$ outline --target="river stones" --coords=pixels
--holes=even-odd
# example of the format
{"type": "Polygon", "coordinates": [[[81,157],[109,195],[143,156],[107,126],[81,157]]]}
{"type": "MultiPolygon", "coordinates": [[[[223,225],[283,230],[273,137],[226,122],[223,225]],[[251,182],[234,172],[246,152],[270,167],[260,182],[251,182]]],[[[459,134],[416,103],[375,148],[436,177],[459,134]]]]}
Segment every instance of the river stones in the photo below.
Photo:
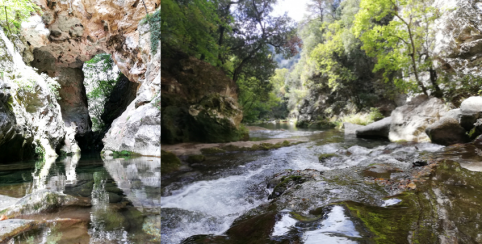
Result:
{"type": "Polygon", "coordinates": [[[307,181],[319,179],[322,172],[315,170],[309,169],[304,170],[298,170],[294,171],[292,170],[288,170],[282,173],[275,175],[268,183],[268,188],[273,188],[273,192],[268,196],[268,199],[272,199],[276,198],[280,196],[288,189],[296,185],[301,184],[307,181]]]}
{"type": "Polygon", "coordinates": [[[86,207],[91,206],[90,199],[80,198],[56,192],[45,190],[41,190],[34,193],[26,195],[26,196],[18,200],[14,205],[10,206],[2,211],[7,217],[11,218],[16,216],[37,213],[44,211],[50,211],[57,208],[64,206],[79,206],[86,207]]]}
{"type": "Polygon", "coordinates": [[[356,130],[356,136],[366,138],[377,137],[388,138],[389,133],[392,120],[390,116],[381,120],[372,123],[356,130]]]}
{"type": "Polygon", "coordinates": [[[468,131],[469,131],[474,127],[474,123],[475,123],[477,119],[482,117],[482,97],[478,96],[470,97],[462,102],[460,108],[461,113],[460,122],[461,126],[468,131]]]}
{"type": "Polygon", "coordinates": [[[350,135],[354,135],[356,134],[356,130],[360,129],[364,127],[363,125],[354,124],[346,122],[344,123],[343,124],[344,132],[345,136],[350,135]]]}
{"type": "Polygon", "coordinates": [[[36,226],[35,221],[31,220],[19,219],[8,219],[6,220],[0,221],[0,242],[3,243],[9,240],[15,236],[19,234],[27,231],[30,230],[36,226]]]}
{"type": "Polygon", "coordinates": [[[428,142],[431,140],[425,132],[424,134],[426,128],[437,121],[446,114],[449,109],[441,99],[435,98],[429,98],[423,95],[422,96],[418,96],[412,99],[412,101],[403,106],[397,108],[392,112],[391,117],[392,118],[389,135],[390,141],[396,141],[394,142],[403,141],[428,142]]]}
{"type": "Polygon", "coordinates": [[[464,143],[469,142],[469,138],[464,128],[460,125],[456,119],[452,118],[444,117],[435,123],[429,126],[425,131],[430,138],[433,143],[444,145],[450,145],[460,143],[464,143]]]}

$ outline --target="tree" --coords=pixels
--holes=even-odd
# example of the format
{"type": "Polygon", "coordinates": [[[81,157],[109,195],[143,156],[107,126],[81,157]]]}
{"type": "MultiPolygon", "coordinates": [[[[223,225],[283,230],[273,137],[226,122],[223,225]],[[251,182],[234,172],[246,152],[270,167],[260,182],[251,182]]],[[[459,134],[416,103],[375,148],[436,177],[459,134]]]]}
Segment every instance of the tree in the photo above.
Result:
{"type": "Polygon", "coordinates": [[[10,34],[17,34],[20,30],[21,22],[30,17],[32,12],[40,12],[40,8],[29,0],[0,0],[0,25],[8,30],[10,34]]]}
{"type": "Polygon", "coordinates": [[[218,51],[219,47],[216,38],[216,32],[220,22],[217,12],[217,1],[189,0],[163,0],[161,10],[161,44],[166,48],[162,50],[164,54],[168,53],[170,49],[175,49],[196,57],[212,64],[217,64],[218,60],[218,51]]]}
{"type": "Polygon", "coordinates": [[[301,41],[296,35],[296,30],[293,21],[286,15],[275,17],[270,15],[277,0],[241,0],[236,3],[236,7],[232,14],[233,15],[232,32],[226,37],[226,44],[228,51],[227,56],[233,55],[237,57],[234,61],[231,72],[232,80],[237,81],[242,75],[253,76],[260,80],[268,80],[270,76],[274,71],[272,56],[268,47],[273,47],[276,53],[283,53],[286,57],[290,57],[296,54],[301,45],[301,41]]]}
{"type": "Polygon", "coordinates": [[[335,19],[336,9],[340,6],[341,0],[311,0],[307,5],[307,10],[311,13],[312,17],[312,19],[317,19],[321,22],[325,22],[325,16],[329,14],[332,19],[335,19]]]}
{"type": "Polygon", "coordinates": [[[353,30],[355,35],[360,38],[363,43],[362,49],[366,51],[367,55],[377,58],[377,63],[373,71],[384,70],[384,78],[387,82],[393,74],[402,70],[402,78],[394,78],[395,85],[406,91],[411,90],[417,90],[417,85],[424,93],[428,95],[428,91],[420,78],[421,72],[427,71],[430,75],[430,80],[436,92],[441,93],[437,83],[436,73],[433,67],[432,57],[431,53],[433,41],[433,34],[429,27],[440,14],[435,8],[431,7],[429,0],[361,0],[360,6],[360,10],[356,16],[355,23],[353,30]],[[389,18],[388,24],[382,23],[389,18]],[[415,82],[410,79],[413,74],[415,82]],[[408,82],[403,80],[408,78],[408,82]]]}

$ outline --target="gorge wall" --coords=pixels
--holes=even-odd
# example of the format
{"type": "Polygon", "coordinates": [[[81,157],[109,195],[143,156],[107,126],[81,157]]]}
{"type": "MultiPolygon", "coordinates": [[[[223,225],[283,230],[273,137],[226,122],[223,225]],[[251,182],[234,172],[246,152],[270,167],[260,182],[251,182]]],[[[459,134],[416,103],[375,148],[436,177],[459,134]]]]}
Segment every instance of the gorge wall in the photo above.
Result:
{"type": "MultiPolygon", "coordinates": [[[[135,99],[119,117],[113,121],[111,127],[104,138],[104,151],[129,151],[145,155],[160,156],[160,105],[155,104],[160,102],[160,48],[151,52],[151,29],[149,23],[139,24],[146,15],[146,11],[152,14],[160,5],[160,0],[142,2],[138,0],[117,1],[107,0],[98,1],[90,0],[35,0],[36,4],[42,9],[42,16],[35,15],[30,18],[28,22],[22,24],[21,35],[25,38],[28,48],[24,51],[32,53],[26,57],[27,63],[52,77],[57,77],[61,86],[59,103],[67,131],[66,144],[75,144],[72,138],[87,135],[91,130],[91,123],[87,107],[86,91],[83,82],[84,78],[82,68],[83,63],[99,53],[109,53],[120,70],[130,81],[139,84],[135,99]]],[[[66,153],[75,149],[65,148],[66,153]]]]}

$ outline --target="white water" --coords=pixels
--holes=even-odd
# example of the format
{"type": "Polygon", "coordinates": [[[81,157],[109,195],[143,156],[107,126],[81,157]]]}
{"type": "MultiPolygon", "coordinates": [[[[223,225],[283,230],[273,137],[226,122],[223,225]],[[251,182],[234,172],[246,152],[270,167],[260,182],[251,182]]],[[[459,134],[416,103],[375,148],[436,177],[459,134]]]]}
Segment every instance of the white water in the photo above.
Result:
{"type": "Polygon", "coordinates": [[[12,42],[8,39],[4,33],[4,31],[0,29],[0,36],[4,42],[7,48],[7,51],[10,55],[11,56],[14,63],[14,69],[22,69],[26,68],[26,66],[20,54],[15,50],[12,42]]]}
{"type": "MultiPolygon", "coordinates": [[[[249,210],[255,208],[261,204],[268,202],[267,198],[269,192],[255,191],[251,189],[261,186],[266,189],[265,178],[269,178],[285,169],[301,170],[306,169],[315,169],[324,171],[370,163],[375,161],[401,163],[388,154],[384,154],[385,149],[389,149],[396,153],[416,155],[418,150],[435,151],[442,147],[431,144],[418,144],[419,148],[411,146],[399,148],[398,144],[392,144],[379,146],[373,143],[371,147],[355,146],[344,143],[331,143],[317,146],[317,140],[295,146],[277,149],[254,157],[251,161],[240,165],[228,166],[232,161],[219,159],[227,166],[221,169],[214,169],[215,173],[206,173],[205,177],[170,191],[168,195],[161,197],[161,204],[163,216],[163,227],[161,227],[162,243],[169,244],[176,244],[193,235],[206,234],[222,235],[225,231],[229,229],[234,220],[249,210]],[[319,163],[318,156],[323,153],[336,153],[341,156],[328,160],[323,164],[319,163]]],[[[303,235],[303,243],[320,243],[320,238],[325,243],[355,243],[350,239],[360,237],[359,233],[354,229],[354,225],[344,213],[343,207],[335,206],[331,211],[328,218],[322,221],[320,227],[315,230],[306,230],[303,235]]],[[[284,236],[298,222],[289,216],[288,209],[274,226],[272,236],[284,236]]],[[[237,156],[242,157],[253,156],[251,151],[237,156]]],[[[272,136],[278,136],[274,132],[272,136]]]]}

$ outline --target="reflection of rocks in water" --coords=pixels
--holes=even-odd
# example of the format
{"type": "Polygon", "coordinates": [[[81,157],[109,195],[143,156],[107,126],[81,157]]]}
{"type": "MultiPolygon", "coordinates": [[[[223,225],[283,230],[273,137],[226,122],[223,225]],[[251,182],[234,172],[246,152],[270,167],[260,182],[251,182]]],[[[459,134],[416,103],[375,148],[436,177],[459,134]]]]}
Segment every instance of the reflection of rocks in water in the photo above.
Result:
{"type": "Polygon", "coordinates": [[[60,162],[63,162],[65,166],[65,173],[66,179],[65,183],[68,185],[76,184],[77,179],[76,170],[77,165],[80,159],[80,153],[75,153],[77,154],[73,154],[72,157],[67,157],[63,160],[60,162]]]}
{"type": "Polygon", "coordinates": [[[127,233],[123,227],[123,223],[126,221],[123,215],[115,211],[111,211],[109,204],[109,194],[105,189],[105,185],[108,175],[103,171],[93,173],[94,182],[91,195],[92,199],[91,226],[88,232],[91,237],[90,243],[107,243],[110,241],[127,241],[127,233]]]}
{"type": "Polygon", "coordinates": [[[146,157],[138,157],[140,158],[126,159],[104,159],[105,167],[117,184],[118,187],[123,190],[124,193],[133,204],[137,208],[141,211],[150,209],[155,210],[160,208],[160,158],[146,157]]]}

